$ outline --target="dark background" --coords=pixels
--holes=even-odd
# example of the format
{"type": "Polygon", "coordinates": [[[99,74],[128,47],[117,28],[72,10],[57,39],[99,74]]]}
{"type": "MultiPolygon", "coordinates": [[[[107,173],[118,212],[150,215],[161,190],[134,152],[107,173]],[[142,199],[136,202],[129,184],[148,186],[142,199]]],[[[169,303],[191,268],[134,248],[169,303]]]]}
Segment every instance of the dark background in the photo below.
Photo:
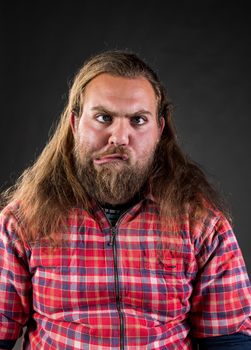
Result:
{"type": "Polygon", "coordinates": [[[250,145],[251,77],[251,38],[250,13],[248,9],[248,1],[163,1],[56,1],[7,1],[1,1],[0,34],[0,88],[1,108],[0,125],[1,173],[0,183],[2,190],[11,184],[42,150],[47,140],[50,127],[58,118],[66,101],[69,83],[76,71],[89,55],[111,48],[134,50],[156,70],[164,83],[175,106],[174,118],[182,146],[186,153],[202,166],[208,175],[221,189],[229,202],[232,212],[234,229],[245,258],[249,272],[251,272],[251,240],[249,219],[251,187],[250,145]]]}

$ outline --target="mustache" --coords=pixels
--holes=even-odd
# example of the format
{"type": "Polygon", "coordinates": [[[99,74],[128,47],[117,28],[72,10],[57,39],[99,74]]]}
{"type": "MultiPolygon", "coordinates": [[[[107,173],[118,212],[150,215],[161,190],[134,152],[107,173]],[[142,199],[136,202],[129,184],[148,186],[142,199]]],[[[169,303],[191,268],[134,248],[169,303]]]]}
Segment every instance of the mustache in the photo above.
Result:
{"type": "Polygon", "coordinates": [[[114,154],[117,154],[121,156],[125,156],[129,157],[130,155],[129,151],[124,148],[124,146],[111,146],[102,152],[98,153],[95,153],[95,157],[102,157],[114,154]]]}

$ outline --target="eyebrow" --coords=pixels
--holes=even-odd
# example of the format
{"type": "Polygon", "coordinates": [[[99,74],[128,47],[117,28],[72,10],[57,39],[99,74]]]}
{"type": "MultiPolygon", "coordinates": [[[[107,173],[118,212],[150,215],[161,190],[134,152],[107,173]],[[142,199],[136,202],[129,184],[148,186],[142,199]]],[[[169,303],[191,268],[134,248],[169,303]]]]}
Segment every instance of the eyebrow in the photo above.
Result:
{"type": "MultiPolygon", "coordinates": [[[[105,113],[110,115],[114,117],[118,117],[119,115],[119,113],[112,111],[101,105],[97,105],[99,106],[92,107],[91,110],[94,111],[105,113]]],[[[130,114],[129,114],[124,115],[127,117],[131,117],[137,115],[148,115],[152,116],[152,114],[151,112],[147,110],[142,109],[130,114]]]]}

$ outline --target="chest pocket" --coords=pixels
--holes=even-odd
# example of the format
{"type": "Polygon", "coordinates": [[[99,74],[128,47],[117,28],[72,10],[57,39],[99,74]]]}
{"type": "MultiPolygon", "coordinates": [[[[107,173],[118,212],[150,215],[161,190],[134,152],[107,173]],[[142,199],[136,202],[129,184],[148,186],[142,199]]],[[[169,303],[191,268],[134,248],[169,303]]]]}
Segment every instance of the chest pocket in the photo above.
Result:
{"type": "Polygon", "coordinates": [[[69,276],[74,277],[74,273],[71,274],[70,267],[69,268],[70,258],[67,254],[67,248],[62,247],[58,248],[46,247],[33,247],[30,262],[30,268],[33,275],[32,279],[33,287],[33,304],[37,312],[45,314],[49,317],[49,315],[63,309],[66,305],[63,293],[66,295],[68,288],[70,285],[69,276]]]}
{"type": "Polygon", "coordinates": [[[160,313],[167,320],[181,317],[187,313],[190,307],[190,299],[192,291],[192,286],[193,274],[191,271],[193,267],[190,263],[188,258],[181,253],[183,252],[173,251],[164,252],[152,251],[146,251],[143,258],[142,275],[144,276],[143,281],[145,281],[146,286],[142,287],[151,292],[143,295],[143,303],[145,307],[150,307],[154,310],[152,311],[160,313]]]}
{"type": "Polygon", "coordinates": [[[106,261],[102,256],[97,256],[83,248],[72,248],[65,246],[59,248],[41,247],[33,249],[30,264],[33,274],[32,283],[33,281],[33,296],[34,306],[39,313],[46,314],[49,318],[51,314],[56,314],[63,318],[63,310],[74,310],[74,316],[77,320],[79,315],[86,309],[96,307],[100,304],[108,304],[111,297],[114,298],[114,286],[112,282],[109,284],[106,277],[109,270],[106,266],[106,261]]]}
{"type": "Polygon", "coordinates": [[[69,264],[69,258],[66,253],[66,248],[40,247],[38,248],[33,248],[31,257],[30,262],[30,267],[35,270],[35,269],[42,268],[55,268],[59,267],[68,266],[69,264]]]}
{"type": "Polygon", "coordinates": [[[152,272],[153,273],[157,273],[165,275],[168,274],[172,275],[176,275],[177,277],[181,277],[186,274],[189,268],[189,259],[184,255],[180,252],[174,251],[168,251],[164,252],[155,250],[156,251],[145,251],[143,258],[143,268],[152,272]]]}

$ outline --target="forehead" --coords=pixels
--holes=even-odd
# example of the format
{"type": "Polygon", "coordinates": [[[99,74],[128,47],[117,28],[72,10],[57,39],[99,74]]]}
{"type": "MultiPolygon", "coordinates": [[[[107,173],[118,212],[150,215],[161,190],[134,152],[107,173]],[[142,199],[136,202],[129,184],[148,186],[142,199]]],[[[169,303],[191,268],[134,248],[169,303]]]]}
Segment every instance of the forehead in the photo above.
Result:
{"type": "Polygon", "coordinates": [[[135,78],[128,78],[115,76],[105,73],[103,73],[91,80],[86,87],[83,96],[84,106],[88,108],[97,105],[107,105],[107,107],[119,107],[129,109],[147,109],[156,111],[157,99],[155,92],[150,82],[146,78],[142,76],[135,78]]]}

